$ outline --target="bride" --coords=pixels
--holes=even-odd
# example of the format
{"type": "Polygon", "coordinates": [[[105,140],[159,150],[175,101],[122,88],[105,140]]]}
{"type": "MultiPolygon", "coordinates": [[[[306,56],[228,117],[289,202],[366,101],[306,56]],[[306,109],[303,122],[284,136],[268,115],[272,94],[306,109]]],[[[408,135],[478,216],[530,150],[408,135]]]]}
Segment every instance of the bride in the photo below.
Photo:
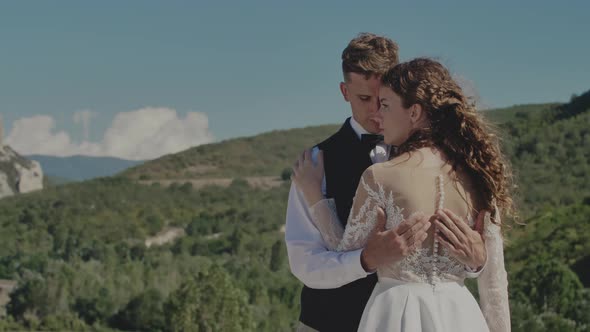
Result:
{"type": "Polygon", "coordinates": [[[321,189],[323,174],[323,160],[321,151],[316,165],[311,159],[309,150],[302,155],[293,168],[293,179],[309,205],[313,220],[329,249],[340,251],[354,250],[364,247],[370,233],[376,226],[379,213],[386,213],[386,229],[392,229],[405,219],[422,214],[429,215],[432,225],[420,243],[414,243],[411,252],[403,254],[397,262],[378,268],[378,282],[364,310],[358,331],[510,331],[510,321],[507,288],[507,276],[504,265],[500,212],[511,213],[510,177],[496,138],[486,127],[446,68],[434,60],[419,58],[396,66],[383,76],[379,96],[384,139],[385,143],[397,147],[397,156],[387,162],[372,165],[364,172],[356,192],[352,209],[345,229],[338,218],[333,199],[324,199],[321,189]],[[447,215],[452,211],[469,221],[469,225],[459,224],[460,228],[474,225],[473,216],[484,210],[488,212],[482,230],[489,259],[478,280],[480,307],[464,284],[465,270],[459,247],[461,233],[447,215]]]}

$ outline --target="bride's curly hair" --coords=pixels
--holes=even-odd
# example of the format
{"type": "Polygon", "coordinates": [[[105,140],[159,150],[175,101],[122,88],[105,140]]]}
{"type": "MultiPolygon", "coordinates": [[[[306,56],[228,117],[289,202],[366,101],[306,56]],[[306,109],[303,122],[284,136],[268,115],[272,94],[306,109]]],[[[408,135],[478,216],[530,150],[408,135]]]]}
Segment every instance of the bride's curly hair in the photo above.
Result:
{"type": "MultiPolygon", "coordinates": [[[[511,195],[513,185],[510,167],[501,151],[498,137],[476,111],[475,105],[466,97],[447,69],[437,61],[426,58],[418,58],[411,61],[399,64],[382,76],[382,84],[392,89],[401,98],[404,109],[419,103],[430,121],[430,127],[417,130],[411,134],[408,140],[397,148],[400,154],[424,147],[432,146],[440,150],[445,154],[455,170],[461,169],[467,173],[481,193],[483,208],[493,213],[495,205],[506,215],[514,216],[513,201],[511,195]]],[[[494,223],[498,223],[497,219],[493,218],[494,223]]]]}

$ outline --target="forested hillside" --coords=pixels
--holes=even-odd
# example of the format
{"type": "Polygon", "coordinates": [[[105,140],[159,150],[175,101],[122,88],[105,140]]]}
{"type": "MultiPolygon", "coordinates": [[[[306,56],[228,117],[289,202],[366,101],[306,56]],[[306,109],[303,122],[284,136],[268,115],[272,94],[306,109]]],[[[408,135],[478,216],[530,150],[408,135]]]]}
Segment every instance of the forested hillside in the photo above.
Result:
{"type": "MultiPolygon", "coordinates": [[[[297,321],[300,284],[289,272],[284,241],[283,228],[289,182],[266,188],[252,187],[243,179],[252,176],[280,176],[302,149],[313,145],[339,127],[335,125],[280,131],[198,147],[137,166],[119,176],[61,185],[38,192],[0,200],[0,286],[16,282],[15,288],[7,299],[0,329],[134,331],[291,331],[297,321]],[[194,178],[230,178],[230,186],[207,186],[196,189],[185,180],[194,178]],[[170,186],[141,184],[148,180],[172,179],[170,186]]],[[[590,331],[590,220],[590,181],[587,175],[590,167],[590,104],[587,92],[566,104],[525,105],[485,113],[490,120],[497,123],[517,178],[517,200],[523,226],[507,220],[510,227],[506,232],[506,262],[509,274],[513,331],[590,331]]]]}

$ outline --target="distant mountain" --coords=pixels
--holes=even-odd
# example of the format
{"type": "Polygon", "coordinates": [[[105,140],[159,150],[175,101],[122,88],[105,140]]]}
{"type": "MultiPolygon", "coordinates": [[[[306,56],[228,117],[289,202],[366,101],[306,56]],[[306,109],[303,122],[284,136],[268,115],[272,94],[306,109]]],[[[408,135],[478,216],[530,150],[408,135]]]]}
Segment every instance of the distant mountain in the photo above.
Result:
{"type": "Polygon", "coordinates": [[[61,157],[41,155],[30,155],[26,157],[40,163],[46,175],[54,178],[58,178],[64,181],[66,180],[81,181],[99,177],[111,176],[123,171],[128,168],[141,164],[144,161],[133,161],[110,157],[99,157],[81,156],[61,157]]]}

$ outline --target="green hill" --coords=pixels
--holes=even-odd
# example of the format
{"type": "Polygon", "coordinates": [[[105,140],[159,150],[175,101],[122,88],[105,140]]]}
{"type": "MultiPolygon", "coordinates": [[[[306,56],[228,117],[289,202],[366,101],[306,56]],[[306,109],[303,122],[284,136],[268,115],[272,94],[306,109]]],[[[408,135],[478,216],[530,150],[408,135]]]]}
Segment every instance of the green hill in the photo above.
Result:
{"type": "MultiPolygon", "coordinates": [[[[141,185],[124,178],[103,178],[85,182],[66,184],[42,191],[0,201],[0,279],[17,281],[18,287],[11,295],[11,303],[5,308],[10,318],[20,321],[19,325],[0,320],[0,331],[25,328],[37,330],[58,329],[84,330],[98,324],[102,328],[156,331],[167,325],[170,329],[182,322],[166,320],[181,314],[190,303],[178,302],[184,295],[173,292],[196,281],[211,292],[201,305],[212,311],[229,306],[244,299],[255,330],[276,331],[289,330],[297,307],[299,284],[288,271],[281,227],[283,223],[288,185],[266,190],[252,188],[242,181],[236,181],[228,188],[213,186],[193,191],[190,185],[163,187],[141,185]],[[242,295],[227,294],[228,300],[221,296],[227,289],[213,289],[219,279],[203,275],[214,265],[222,266],[229,284],[223,287],[234,287],[242,295]],[[146,246],[147,241],[172,229],[182,229],[184,234],[174,241],[159,245],[146,246]],[[214,304],[217,295],[229,303],[214,304]],[[164,313],[164,304],[177,307],[164,313]]],[[[214,312],[204,312],[202,317],[216,317],[214,312]]]]}
{"type": "MultiPolygon", "coordinates": [[[[483,115],[500,129],[506,153],[510,156],[518,182],[517,198],[524,216],[532,215],[544,207],[550,207],[579,201],[590,194],[590,179],[584,175],[589,172],[588,141],[588,124],[590,113],[575,111],[576,107],[588,107],[576,98],[567,104],[528,104],[499,109],[484,111],[483,115]],[[564,114],[578,114],[565,118],[564,114]]],[[[166,156],[129,169],[121,174],[127,178],[154,181],[173,181],[182,182],[194,179],[228,179],[263,176],[279,177],[283,171],[288,170],[300,152],[320,142],[338,129],[340,125],[328,125],[270,132],[251,137],[231,139],[218,143],[204,145],[189,149],[180,153],[166,156]]],[[[577,98],[587,98],[588,93],[577,98]]]]}
{"type": "Polygon", "coordinates": [[[175,154],[166,156],[129,169],[123,173],[124,176],[136,179],[190,179],[239,177],[252,176],[280,176],[285,167],[290,167],[295,157],[304,150],[320,142],[338,129],[339,125],[328,125],[296,129],[275,131],[251,137],[231,139],[218,143],[203,145],[175,154]]]}
{"type": "Polygon", "coordinates": [[[487,110],[483,112],[487,119],[494,123],[499,125],[508,122],[513,121],[530,116],[530,114],[547,112],[561,105],[557,103],[549,103],[547,104],[533,104],[515,105],[510,107],[487,110]]]}
{"type": "MultiPolygon", "coordinates": [[[[148,180],[200,179],[213,178],[228,178],[251,176],[279,176],[284,169],[290,167],[297,156],[304,149],[313,146],[337,131],[340,125],[326,125],[295,129],[274,131],[250,137],[230,139],[221,142],[198,146],[179,153],[162,157],[128,169],[122,175],[130,178],[148,180]]],[[[533,114],[540,113],[546,113],[556,108],[560,104],[528,104],[499,109],[484,111],[484,116],[492,122],[499,125],[512,121],[525,120],[533,114]]]]}
{"type": "MultiPolygon", "coordinates": [[[[197,326],[204,330],[237,331],[292,331],[297,318],[300,284],[289,272],[282,230],[289,186],[288,180],[266,189],[249,186],[243,178],[251,176],[279,176],[302,150],[320,141],[339,127],[335,125],[279,131],[197,147],[178,154],[164,157],[126,171],[123,175],[60,185],[42,191],[0,200],[0,280],[17,281],[16,290],[11,293],[5,319],[0,319],[0,330],[89,330],[178,331],[197,326]],[[196,190],[188,180],[194,179],[233,178],[229,187],[205,186],[196,190]],[[171,179],[173,183],[166,187],[158,184],[146,185],[135,179],[171,179]],[[222,317],[240,317],[230,321],[222,317]]],[[[590,188],[587,177],[590,154],[590,112],[576,110],[574,105],[584,105],[577,98],[570,103],[562,105],[524,105],[485,114],[499,125],[504,138],[504,145],[518,175],[520,211],[526,226],[514,225],[507,232],[506,264],[509,273],[513,331],[588,331],[590,306],[589,278],[590,188]]]]}

